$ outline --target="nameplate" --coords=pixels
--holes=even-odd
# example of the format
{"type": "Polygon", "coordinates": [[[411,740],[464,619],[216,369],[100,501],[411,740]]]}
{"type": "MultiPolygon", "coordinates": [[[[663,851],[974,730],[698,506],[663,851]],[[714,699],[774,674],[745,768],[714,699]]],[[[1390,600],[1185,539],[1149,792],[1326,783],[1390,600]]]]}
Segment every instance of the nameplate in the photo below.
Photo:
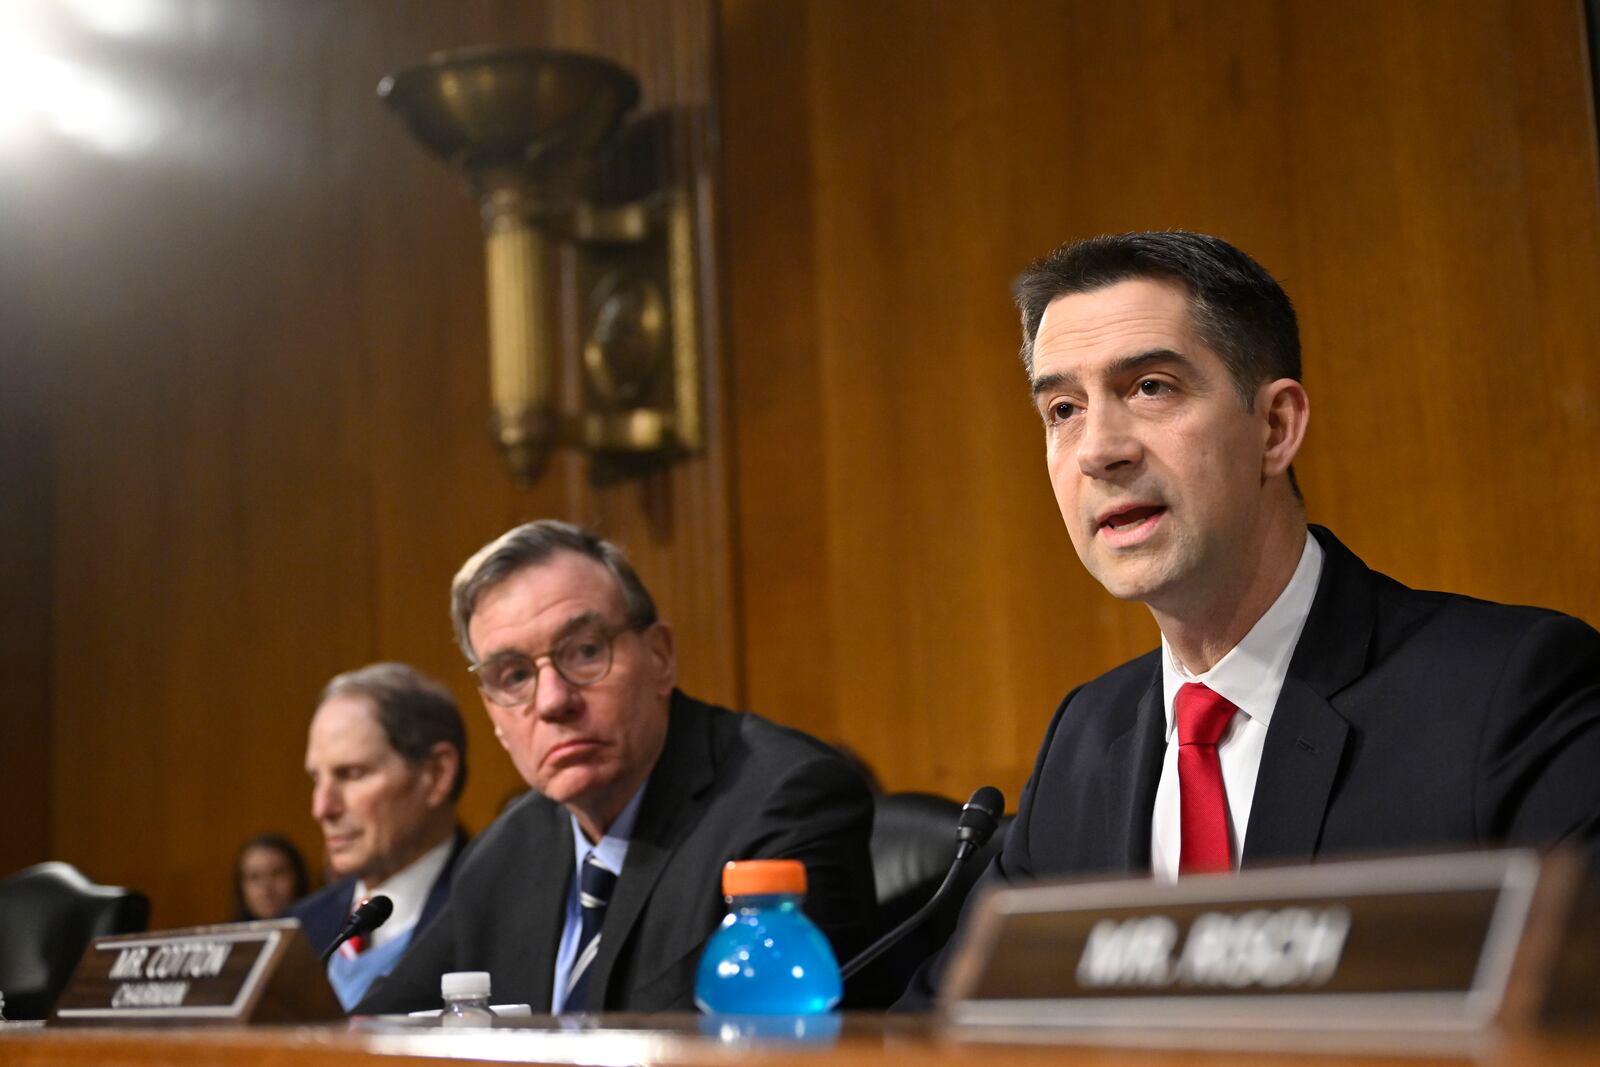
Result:
{"type": "Polygon", "coordinates": [[[997,889],[982,902],[950,966],[940,1000],[947,1019],[958,1026],[1271,1029],[1470,1030],[1498,1021],[1525,1021],[1544,995],[1558,935],[1579,881],[1577,865],[1567,857],[1512,851],[1324,864],[1182,879],[1176,884],[1141,881],[1037,885],[997,889]]]}
{"type": "Polygon", "coordinates": [[[343,1013],[296,919],[286,919],[199,927],[142,934],[101,937],[91,942],[55,1008],[51,1024],[184,1024],[266,1022],[316,1022],[343,1018],[343,1013]]]}

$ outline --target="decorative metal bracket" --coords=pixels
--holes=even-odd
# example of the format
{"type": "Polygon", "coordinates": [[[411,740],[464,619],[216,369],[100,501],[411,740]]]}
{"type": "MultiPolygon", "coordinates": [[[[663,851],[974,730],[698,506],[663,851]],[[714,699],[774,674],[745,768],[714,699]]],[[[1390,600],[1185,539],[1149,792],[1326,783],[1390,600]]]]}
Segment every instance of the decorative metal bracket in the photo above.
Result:
{"type": "Polygon", "coordinates": [[[416,140],[461,173],[480,204],[485,238],[493,433],[514,475],[524,483],[536,480],[554,446],[578,447],[597,455],[669,458],[703,446],[693,204],[689,189],[669,185],[628,203],[597,205],[585,194],[596,156],[638,98],[638,84],[628,71],[597,57],[545,50],[476,48],[437,54],[423,64],[382,79],[378,94],[404,118],[416,140]],[[570,251],[574,274],[579,352],[566,362],[580,375],[576,411],[560,407],[562,334],[556,294],[562,249],[570,251]]]}

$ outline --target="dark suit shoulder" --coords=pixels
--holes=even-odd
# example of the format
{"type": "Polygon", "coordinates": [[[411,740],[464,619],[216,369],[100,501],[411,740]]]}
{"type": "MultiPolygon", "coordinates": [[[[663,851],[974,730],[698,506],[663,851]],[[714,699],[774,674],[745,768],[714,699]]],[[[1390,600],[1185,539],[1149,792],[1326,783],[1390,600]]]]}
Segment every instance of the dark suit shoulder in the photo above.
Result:
{"type": "Polygon", "coordinates": [[[1440,638],[1455,641],[1481,642],[1491,647],[1501,647],[1542,623],[1553,620],[1565,620],[1581,628],[1592,628],[1581,620],[1547,608],[1494,602],[1449,592],[1412,589],[1385,575],[1373,571],[1380,608],[1380,637],[1396,642],[1432,627],[1440,638]]]}
{"type": "Polygon", "coordinates": [[[1498,603],[1454,593],[1412,589],[1378,572],[1372,572],[1376,606],[1367,670],[1376,671],[1393,683],[1395,677],[1382,671],[1385,666],[1402,663],[1419,665],[1406,673],[1427,674],[1429,685],[1474,692],[1481,698],[1484,687],[1493,686],[1520,657],[1540,655],[1540,648],[1563,648],[1575,653],[1596,647],[1600,635],[1585,621],[1542,607],[1498,603]]]}
{"type": "MultiPolygon", "coordinates": [[[[1305,727],[1304,714],[1348,727],[1315,840],[1316,855],[1544,843],[1564,837],[1600,840],[1600,783],[1590,770],[1600,759],[1600,633],[1579,619],[1543,608],[1495,603],[1455,593],[1413,589],[1367,567],[1324,529],[1312,528],[1328,553],[1318,592],[1271,728],[1280,732],[1278,758],[1300,760],[1286,730],[1305,727]]],[[[1256,812],[1262,809],[1267,772],[1258,780],[1256,812]]],[[[1303,793],[1303,774],[1281,787],[1303,793]]],[[[1275,752],[1270,732],[1265,760],[1275,752]]]]}
{"type": "Polygon", "coordinates": [[[1051,736],[1064,727],[1076,738],[1091,736],[1110,741],[1132,727],[1141,700],[1153,682],[1160,677],[1160,652],[1158,648],[1114,668],[1069,692],[1059,705],[1050,730],[1051,736]]]}
{"type": "Polygon", "coordinates": [[[333,882],[297,901],[288,911],[288,916],[299,918],[306,916],[321,914],[331,909],[349,911],[346,906],[351,899],[356,880],[347,878],[333,882]]]}
{"type": "Polygon", "coordinates": [[[700,719],[710,738],[712,749],[720,766],[725,759],[736,756],[753,770],[789,772],[794,766],[820,761],[848,765],[837,750],[803,731],[776,723],[753,712],[741,712],[706,703],[679,693],[674,698],[673,715],[700,719]]]}
{"type": "Polygon", "coordinates": [[[320,952],[337,935],[350,911],[355,882],[351,877],[334,882],[298,901],[289,910],[286,916],[299,920],[306,935],[315,951],[320,952]]]}
{"type": "Polygon", "coordinates": [[[1118,666],[1077,688],[1087,695],[1114,697],[1120,693],[1132,691],[1136,699],[1142,695],[1144,689],[1149,683],[1153,672],[1159,670],[1161,649],[1157,648],[1118,666]]]}
{"type": "Polygon", "coordinates": [[[547,834],[568,834],[569,817],[565,809],[540,793],[529,790],[506,807],[492,823],[462,847],[454,863],[453,881],[456,891],[482,880],[487,873],[505,866],[522,863],[530,840],[548,840],[547,834]]]}
{"type": "MultiPolygon", "coordinates": [[[[1324,528],[1311,527],[1327,553],[1316,606],[1301,640],[1325,645],[1347,641],[1364,626],[1371,626],[1371,642],[1358,669],[1368,672],[1400,657],[1417,657],[1417,661],[1481,683],[1486,674],[1498,670],[1526,636],[1534,632],[1569,633],[1581,641],[1583,631],[1594,632],[1585,622],[1546,608],[1498,603],[1456,593],[1412,588],[1368,566],[1324,528]]],[[[1311,649],[1312,655],[1322,655],[1322,649],[1311,649]]]]}

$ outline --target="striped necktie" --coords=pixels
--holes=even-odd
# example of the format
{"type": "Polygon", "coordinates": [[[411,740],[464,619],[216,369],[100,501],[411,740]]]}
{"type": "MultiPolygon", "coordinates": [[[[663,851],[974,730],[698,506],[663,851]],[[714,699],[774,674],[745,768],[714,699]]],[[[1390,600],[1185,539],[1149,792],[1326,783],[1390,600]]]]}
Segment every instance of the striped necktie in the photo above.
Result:
{"type": "Polygon", "coordinates": [[[579,892],[581,916],[580,948],[569,975],[566,994],[563,1000],[563,1012],[581,1012],[587,1010],[588,986],[593,962],[598,952],[605,913],[618,876],[602,864],[591,851],[581,869],[579,892]]]}

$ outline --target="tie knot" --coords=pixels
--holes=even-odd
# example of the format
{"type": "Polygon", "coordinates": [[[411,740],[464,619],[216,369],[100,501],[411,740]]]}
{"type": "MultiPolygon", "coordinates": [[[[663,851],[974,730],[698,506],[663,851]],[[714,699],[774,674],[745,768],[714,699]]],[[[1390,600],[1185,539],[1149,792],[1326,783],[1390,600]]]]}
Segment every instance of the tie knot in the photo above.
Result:
{"type": "Polygon", "coordinates": [[[1237,710],[1236,706],[1223,697],[1202,684],[1188,683],[1181,687],[1175,697],[1175,711],[1180,745],[1200,744],[1215,745],[1223,735],[1237,710]]]}
{"type": "Polygon", "coordinates": [[[606,907],[615,886],[618,876],[597,859],[591,852],[586,858],[581,870],[580,885],[580,904],[585,909],[602,909],[606,907]]]}

